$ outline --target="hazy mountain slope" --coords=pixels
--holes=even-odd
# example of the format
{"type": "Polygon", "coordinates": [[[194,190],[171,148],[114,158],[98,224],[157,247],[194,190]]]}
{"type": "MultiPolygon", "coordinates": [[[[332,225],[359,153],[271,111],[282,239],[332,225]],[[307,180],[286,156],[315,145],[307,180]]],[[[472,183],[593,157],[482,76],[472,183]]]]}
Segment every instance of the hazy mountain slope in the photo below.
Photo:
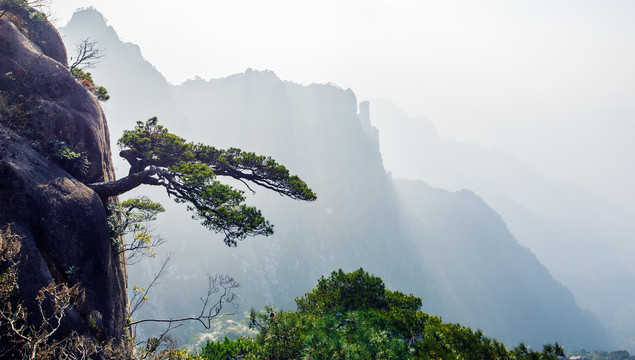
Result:
{"type": "Polygon", "coordinates": [[[473,193],[466,190],[454,193],[432,188],[420,181],[409,181],[402,180],[394,182],[400,200],[411,219],[413,235],[421,238],[419,245],[427,263],[437,274],[434,281],[442,283],[437,287],[448,292],[444,299],[452,300],[434,305],[437,309],[447,320],[456,321],[475,327],[490,326],[490,331],[508,343],[515,340],[514,332],[522,325],[525,340],[530,343],[538,343],[547,336],[574,346],[600,346],[602,337],[599,322],[588,312],[581,311],[569,290],[557,283],[531,252],[517,243],[498,214],[473,193]],[[589,331],[595,332],[596,339],[589,338],[589,331]],[[465,310],[465,314],[457,314],[456,309],[465,310]],[[579,339],[573,344],[571,339],[579,339]]]}
{"type": "MultiPolygon", "coordinates": [[[[578,310],[569,293],[548,276],[531,277],[526,274],[548,274],[537,261],[526,261],[528,252],[518,246],[513,237],[497,235],[501,227],[500,219],[476,197],[430,197],[420,204],[432,214],[440,208],[446,216],[424,222],[411,205],[404,205],[383,165],[377,141],[367,123],[369,114],[359,112],[354,92],[327,85],[304,86],[282,81],[272,72],[250,71],[211,81],[193,80],[180,85],[147,90],[160,95],[156,99],[145,95],[144,72],[126,69],[144,61],[117,53],[108,55],[109,69],[118,69],[118,73],[102,74],[100,68],[94,70],[95,80],[110,76],[109,81],[140,95],[140,103],[133,97],[117,97],[117,91],[110,89],[113,99],[106,110],[127,115],[128,109],[146,106],[151,116],[168,103],[186,120],[161,115],[159,119],[179,135],[223,148],[232,146],[272,156],[309,183],[319,196],[315,203],[298,203],[258,188],[249,201],[258,206],[275,226],[276,233],[272,237],[248,239],[232,249],[223,246],[220,236],[211,234],[192,220],[182,207],[175,205],[163,195],[151,190],[152,197],[168,205],[168,212],[158,220],[157,229],[169,242],[160,252],[174,251],[173,277],[164,279],[140,316],[171,316],[186,315],[198,306],[198,297],[205,289],[207,273],[229,273],[239,280],[242,309],[269,303],[288,308],[293,307],[293,298],[313,288],[318,277],[338,268],[350,271],[361,266],[384,279],[389,287],[412,293],[423,298],[428,312],[445,314],[448,318],[483,328],[488,335],[505,339],[511,344],[526,340],[534,345],[557,340],[573,347],[595,348],[605,342],[597,325],[578,310]],[[553,321],[531,324],[512,314],[523,313],[524,299],[540,299],[541,306],[530,308],[553,317],[553,321]],[[446,238],[454,240],[449,249],[460,248],[458,242],[468,239],[482,245],[475,252],[440,251],[437,258],[428,249],[445,244],[446,238]],[[504,244],[508,257],[490,257],[499,242],[504,244]],[[481,262],[489,265],[476,275],[470,267],[461,265],[481,262]],[[458,209],[469,206],[476,215],[466,219],[458,209]],[[563,324],[576,323],[582,334],[571,331],[563,324]],[[516,263],[515,271],[508,273],[506,263],[516,263]],[[532,286],[514,286],[523,281],[532,286]],[[463,229],[460,237],[453,232],[463,229]]],[[[129,283],[143,286],[157,263],[132,267],[129,283]]]]}
{"type": "MultiPolygon", "coordinates": [[[[498,215],[473,194],[452,195],[442,191],[433,191],[423,183],[399,185],[399,202],[394,201],[394,189],[381,164],[377,142],[364,132],[360,116],[356,116],[355,98],[351,91],[324,85],[301,86],[280,80],[271,72],[248,72],[209,82],[200,80],[190,81],[174,88],[174,95],[187,117],[205,120],[194,136],[204,137],[207,142],[229,145],[233,143],[263,153],[271,154],[288,165],[314,186],[320,198],[317,203],[328,215],[323,221],[318,213],[308,213],[301,204],[276,221],[292,226],[302,224],[297,235],[285,234],[277,237],[289,251],[285,256],[272,251],[268,256],[281,266],[290,259],[301,260],[301,266],[293,269],[294,275],[306,273],[309,267],[323,268],[321,262],[354,267],[356,263],[385,275],[390,285],[411,291],[424,298],[428,312],[445,314],[449,319],[481,328],[511,344],[522,340],[535,345],[550,339],[580,347],[600,346],[604,339],[598,322],[578,308],[570,292],[556,282],[529,251],[519,246],[498,215]],[[307,233],[324,245],[301,254],[294,249],[307,233]]],[[[283,211],[284,203],[274,206],[262,201],[261,207],[273,215],[283,211]]],[[[287,277],[279,272],[280,280],[287,277]]]]}
{"type": "MultiPolygon", "coordinates": [[[[180,100],[188,118],[200,120],[200,127],[188,136],[223,147],[235,146],[273,156],[307,181],[318,194],[318,200],[313,204],[299,204],[260,189],[253,200],[276,224],[277,234],[269,239],[250,239],[238,247],[281,241],[282,248],[275,251],[288,251],[290,258],[297,258],[296,250],[305,254],[304,265],[312,265],[294,270],[294,276],[308,271],[307,275],[315,277],[338,266],[355,267],[360,265],[376,271],[399,273],[388,281],[397,281],[410,271],[410,266],[396,260],[401,257],[414,262],[421,260],[408,254],[409,241],[399,232],[400,222],[398,208],[389,179],[383,170],[377,146],[369,141],[360,130],[354,93],[330,86],[314,85],[306,87],[280,81],[272,72],[249,72],[210,82],[194,81],[188,82],[174,89],[175,97],[180,100]],[[367,256],[380,252],[393,261],[377,263],[367,256]],[[205,101],[192,100],[198,96],[205,101]]],[[[286,261],[286,256],[274,255],[286,261]]]]}
{"type": "Polygon", "coordinates": [[[536,168],[500,150],[488,151],[475,145],[439,138],[433,124],[425,118],[411,118],[389,101],[373,101],[371,105],[371,121],[379,130],[380,146],[385,166],[396,177],[423,180],[434,186],[450,190],[469,189],[477,193],[500,214],[520,243],[530,248],[555,276],[573,291],[580,304],[596,312],[605,324],[613,328],[613,335],[622,346],[628,346],[629,333],[624,333],[623,326],[617,325],[629,309],[635,290],[623,284],[635,282],[635,273],[629,268],[631,249],[627,244],[634,233],[628,212],[571,183],[548,178],[536,168]]]}

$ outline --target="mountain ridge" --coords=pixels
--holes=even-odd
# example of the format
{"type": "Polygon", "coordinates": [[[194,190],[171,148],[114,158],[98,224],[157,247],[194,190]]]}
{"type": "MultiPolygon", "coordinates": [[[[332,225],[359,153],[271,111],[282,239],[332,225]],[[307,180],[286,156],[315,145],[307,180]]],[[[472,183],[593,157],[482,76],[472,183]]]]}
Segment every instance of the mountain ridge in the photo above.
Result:
{"type": "MultiPolygon", "coordinates": [[[[393,180],[384,169],[378,143],[370,136],[365,121],[374,114],[363,114],[353,91],[317,84],[306,86],[281,81],[273,72],[248,71],[222,79],[189,81],[181,85],[170,85],[163,80],[146,89],[144,74],[159,79],[156,69],[133,54],[118,50],[124,43],[111,42],[105,46],[113,51],[92,73],[111,91],[112,97],[106,109],[114,128],[123,129],[154,114],[174,132],[182,136],[222,147],[235,146],[273,156],[307,181],[318,194],[318,201],[310,206],[296,206],[270,195],[249,197],[276,226],[276,235],[266,239],[249,239],[234,249],[225,249],[208,239],[218,240],[172,209],[168,199],[154,191],[148,192],[165,202],[171,215],[158,218],[157,229],[166,239],[188,238],[186,242],[166,244],[175,252],[177,279],[164,282],[170,288],[181,287],[196,298],[196,278],[207,272],[223,271],[234,274],[243,285],[241,296],[254,307],[269,302],[285,307],[292,306],[292,297],[309,289],[318,277],[338,268],[353,270],[361,266],[381,277],[393,288],[399,288],[422,297],[427,311],[478,327],[510,344],[530,339],[532,346],[558,341],[573,347],[600,347],[608,343],[599,324],[581,311],[564,288],[548,277],[527,280],[544,287],[538,295],[548,310],[541,313],[525,312],[514,305],[528,293],[525,287],[515,288],[515,292],[490,294],[486,293],[510,285],[493,281],[507,262],[505,258],[486,261],[479,252],[481,261],[491,263],[478,278],[470,276],[470,268],[452,265],[468,262],[468,254],[458,251],[465,242],[476,239],[470,231],[447,233],[464,227],[501,241],[523,254],[513,237],[493,235],[483,226],[460,210],[476,200],[469,193],[446,194],[422,205],[431,211],[446,206],[448,218],[426,223],[410,216],[419,212],[416,206],[406,206],[393,180]],[[437,258],[424,249],[432,249],[444,254],[446,261],[437,258]],[[531,331],[522,328],[533,319],[539,323],[531,331]],[[455,240],[444,245],[445,235],[455,240]],[[571,326],[582,333],[568,333],[571,326]],[[444,272],[453,276],[434,277],[444,272]],[[456,305],[444,308],[445,301],[456,305]],[[455,195],[458,205],[449,201],[455,195]],[[456,277],[471,280],[465,283],[456,277]]],[[[180,295],[176,298],[165,293],[157,297],[150,311],[167,315],[171,309],[194,306],[180,295]]],[[[131,271],[131,282],[141,282],[147,267],[131,271]]],[[[536,260],[524,264],[526,271],[546,271],[536,260]]],[[[72,41],[71,33],[80,33],[71,22],[67,41],[72,41]]],[[[491,221],[491,213],[477,206],[480,213],[491,221]]],[[[98,33],[99,29],[81,29],[87,34],[98,33]]],[[[514,279],[520,279],[523,271],[514,271],[514,279]]],[[[419,191],[425,194],[427,187],[419,184],[419,191]]],[[[498,221],[494,228],[504,233],[498,221]]]]}

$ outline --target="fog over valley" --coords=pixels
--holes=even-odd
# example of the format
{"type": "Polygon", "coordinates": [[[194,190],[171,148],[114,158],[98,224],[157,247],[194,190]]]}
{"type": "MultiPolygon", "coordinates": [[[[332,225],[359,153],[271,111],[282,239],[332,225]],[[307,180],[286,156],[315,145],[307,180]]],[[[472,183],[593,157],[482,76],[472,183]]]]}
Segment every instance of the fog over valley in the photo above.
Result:
{"type": "MultiPolygon", "coordinates": [[[[635,3],[620,1],[537,1],[526,3],[449,1],[443,2],[328,1],[317,3],[239,1],[220,5],[199,2],[60,0],[50,6],[71,57],[76,43],[85,38],[95,39],[106,54],[90,72],[97,83],[107,88],[112,98],[104,104],[113,149],[123,131],[134,127],[135,122],[155,116],[172,132],[187,139],[225,149],[232,147],[271,156],[307,182],[319,197],[314,203],[299,203],[253,186],[254,194],[240,182],[234,182],[276,227],[274,236],[249,238],[230,249],[223,244],[222,235],[210,233],[160,189],[136,189],[132,195],[148,195],[168,210],[157,219],[155,232],[168,241],[157,250],[159,259],[174,251],[172,268],[141,315],[171,317],[173,312],[196,307],[208,273],[227,273],[239,280],[240,313],[269,304],[293,310],[294,298],[310,290],[318,278],[340,268],[350,272],[361,267],[385,280],[387,286],[423,298],[423,311],[481,330],[511,346],[524,342],[534,347],[557,340],[569,350],[624,349],[635,353],[635,225],[634,216],[635,92],[635,3]]],[[[160,261],[145,261],[129,267],[129,284],[142,284],[151,279],[160,261]]],[[[178,339],[185,343],[202,330],[193,324],[177,329],[178,339]]],[[[114,151],[117,177],[126,176],[129,167],[114,151]]],[[[143,328],[148,335],[157,328],[143,328]]]]}

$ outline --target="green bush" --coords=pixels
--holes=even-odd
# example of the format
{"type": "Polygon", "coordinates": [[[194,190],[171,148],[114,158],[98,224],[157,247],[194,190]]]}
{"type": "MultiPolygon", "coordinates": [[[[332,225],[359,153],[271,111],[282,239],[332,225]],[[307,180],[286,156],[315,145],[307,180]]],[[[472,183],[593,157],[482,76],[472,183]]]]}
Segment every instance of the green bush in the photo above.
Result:
{"type": "Polygon", "coordinates": [[[209,360],[231,360],[244,358],[249,352],[253,351],[254,343],[251,339],[239,338],[235,340],[231,340],[226,336],[223,341],[214,342],[208,341],[201,351],[199,355],[202,359],[209,360]]]}
{"type": "Polygon", "coordinates": [[[40,152],[59,164],[63,169],[76,178],[82,178],[87,172],[90,166],[90,163],[85,152],[80,152],[73,146],[62,140],[54,139],[44,144],[40,152]]]}
{"type": "Polygon", "coordinates": [[[259,313],[252,311],[249,324],[260,332],[255,338],[232,341],[226,338],[223,342],[208,342],[200,356],[205,359],[431,359],[449,359],[554,360],[563,353],[563,348],[557,344],[546,344],[542,352],[533,351],[522,344],[510,351],[500,341],[486,337],[480,329],[476,331],[458,324],[443,323],[439,317],[421,312],[421,298],[386,289],[382,280],[360,269],[351,273],[333,272],[329,278],[321,277],[315,289],[296,300],[299,311],[275,311],[271,306],[259,313]]]}
{"type": "Polygon", "coordinates": [[[97,97],[98,100],[102,101],[106,101],[110,99],[108,92],[103,86],[97,86],[92,78],[91,74],[80,69],[76,67],[71,70],[71,73],[76,80],[88,90],[97,97]]]}

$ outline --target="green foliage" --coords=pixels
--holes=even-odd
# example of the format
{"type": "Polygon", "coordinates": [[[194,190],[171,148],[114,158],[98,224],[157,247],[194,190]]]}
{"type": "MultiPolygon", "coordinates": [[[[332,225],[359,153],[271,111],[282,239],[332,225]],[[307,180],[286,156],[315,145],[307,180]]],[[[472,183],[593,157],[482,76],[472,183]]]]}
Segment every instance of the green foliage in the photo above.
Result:
{"type": "Polygon", "coordinates": [[[267,308],[264,313],[258,313],[252,312],[251,319],[251,326],[259,330],[259,335],[254,339],[256,346],[252,357],[258,359],[265,359],[277,357],[281,359],[292,359],[301,358],[303,347],[303,340],[307,331],[307,319],[296,312],[283,312],[277,313],[271,308],[267,308]]]}
{"type": "Polygon", "coordinates": [[[108,92],[103,86],[97,86],[92,78],[91,74],[80,69],[76,67],[71,69],[71,73],[76,80],[88,90],[97,97],[98,100],[102,101],[106,101],[110,99],[108,92]]]}
{"type": "Polygon", "coordinates": [[[36,150],[45,156],[59,164],[63,169],[76,178],[82,178],[88,170],[90,166],[86,153],[77,151],[76,147],[60,139],[53,139],[42,145],[37,141],[33,142],[32,145],[36,150]]]}
{"type": "Polygon", "coordinates": [[[205,346],[202,349],[199,355],[202,359],[211,360],[228,360],[241,359],[254,350],[255,346],[254,342],[248,339],[243,338],[239,338],[235,340],[231,340],[226,336],[222,342],[207,342],[205,346]]]}
{"type": "Polygon", "coordinates": [[[165,211],[164,207],[159,203],[154,202],[146,197],[140,197],[136,198],[132,198],[124,201],[121,204],[122,207],[127,209],[127,211],[131,211],[136,210],[139,214],[139,219],[142,221],[151,221],[155,220],[157,214],[165,211]]]}
{"type": "Polygon", "coordinates": [[[138,121],[135,129],[131,131],[125,131],[118,143],[125,153],[125,159],[134,159],[135,166],[142,167],[152,165],[164,167],[169,167],[177,173],[183,172],[184,176],[188,176],[199,185],[207,181],[215,174],[247,180],[295,199],[302,200],[315,200],[316,196],[310,188],[300,179],[296,176],[291,176],[285,167],[276,163],[271,157],[261,156],[235,148],[220,150],[208,145],[191,143],[180,137],[170,133],[166,128],[158,124],[158,119],[154,117],[144,122],[138,121]]]}
{"type": "Polygon", "coordinates": [[[404,359],[413,355],[415,348],[410,345],[411,339],[419,337],[428,316],[420,311],[421,299],[395,291],[387,290],[381,278],[369,274],[362,269],[350,273],[345,273],[341,270],[332,273],[329,278],[320,278],[315,289],[296,300],[298,312],[269,313],[269,318],[261,316],[260,320],[252,314],[252,323],[262,331],[256,340],[263,352],[257,357],[267,359],[274,352],[267,352],[267,343],[274,344],[273,348],[285,348],[287,344],[277,344],[276,339],[280,337],[275,332],[283,324],[293,323],[298,324],[301,345],[295,350],[312,359],[329,359],[333,358],[358,359],[404,359]]]}
{"type": "Polygon", "coordinates": [[[147,183],[164,186],[170,196],[174,197],[175,201],[188,204],[188,210],[194,212],[194,218],[200,220],[203,225],[211,230],[224,233],[226,245],[237,246],[237,241],[253,235],[272,235],[273,227],[256,208],[245,205],[244,192],[233,188],[216,180],[216,176],[228,176],[244,182],[248,181],[295,199],[311,201],[317,198],[305,182],[296,176],[292,176],[284,166],[278,164],[270,157],[261,156],[234,148],[226,150],[220,150],[207,145],[188,142],[184,139],[168,132],[154,117],[145,122],[138,122],[134,130],[124,132],[118,143],[121,149],[120,155],[131,164],[130,174],[142,173],[148,169],[155,169],[147,183]]]}
{"type": "Polygon", "coordinates": [[[39,22],[44,22],[48,20],[47,15],[41,12],[37,11],[30,13],[30,19],[39,22]]]}
{"type": "Polygon", "coordinates": [[[449,358],[480,359],[512,359],[511,355],[503,344],[496,340],[485,337],[481,330],[474,331],[459,324],[453,324],[443,323],[439,317],[435,316],[430,316],[427,320],[421,334],[421,340],[414,343],[416,358],[426,358],[427,355],[431,358],[440,358],[444,359],[449,358]]]}
{"type": "Polygon", "coordinates": [[[301,298],[296,299],[298,311],[316,314],[320,314],[344,312],[354,310],[379,309],[386,310],[388,306],[385,287],[383,281],[378,277],[370,275],[361,269],[349,274],[344,273],[341,269],[339,271],[333,272],[329,278],[320,277],[317,286],[312,292],[306,294],[301,298]]]}
{"type": "Polygon", "coordinates": [[[164,207],[159,203],[155,202],[144,196],[142,197],[132,198],[124,201],[119,204],[114,204],[110,206],[109,227],[111,237],[113,238],[125,235],[129,233],[145,232],[148,228],[148,223],[155,220],[157,215],[165,211],[164,207]]]}
{"type": "Polygon", "coordinates": [[[391,331],[389,323],[375,311],[349,311],[341,315],[331,314],[316,318],[316,321],[307,321],[307,331],[303,343],[303,356],[315,359],[343,358],[348,359],[406,359],[410,353],[408,343],[391,331]]]}
{"type": "Polygon", "coordinates": [[[102,86],[95,86],[91,91],[97,98],[98,100],[102,101],[106,101],[110,99],[110,97],[106,88],[102,86]]]}
{"type": "Polygon", "coordinates": [[[315,289],[300,298],[296,298],[296,302],[299,312],[314,314],[344,313],[349,311],[370,310],[381,310],[381,314],[387,319],[392,319],[394,326],[405,332],[418,321],[414,315],[422,306],[421,299],[410,295],[406,295],[400,292],[387,290],[381,278],[368,274],[361,268],[351,273],[345,273],[341,270],[332,273],[329,278],[321,277],[315,289]]]}
{"type": "Polygon", "coordinates": [[[255,338],[232,341],[226,338],[223,342],[209,342],[200,356],[205,359],[375,359],[458,359],[475,360],[490,359],[513,360],[555,360],[564,354],[564,349],[558,343],[545,345],[542,352],[533,351],[523,344],[510,351],[501,342],[484,336],[482,330],[475,331],[459,324],[443,323],[439,317],[426,314],[420,311],[421,299],[395,291],[387,290],[380,278],[359,269],[351,273],[333,272],[329,278],[320,278],[315,289],[296,300],[299,311],[277,311],[267,306],[263,312],[252,311],[249,324],[260,332],[255,338]]]}
{"type": "Polygon", "coordinates": [[[154,360],[201,360],[202,358],[197,354],[191,354],[185,349],[180,349],[170,348],[162,351],[157,354],[146,353],[142,352],[135,357],[135,359],[154,360]]]}
{"type": "Polygon", "coordinates": [[[163,239],[157,236],[150,236],[151,230],[149,223],[155,220],[157,215],[165,211],[164,207],[159,203],[154,202],[146,197],[138,197],[126,200],[120,203],[116,203],[109,206],[109,210],[110,214],[107,219],[108,223],[110,237],[114,248],[117,253],[127,251],[127,263],[135,263],[141,255],[155,257],[154,248],[164,242],[163,239]],[[122,236],[132,235],[127,243],[122,242],[122,236]]]}

